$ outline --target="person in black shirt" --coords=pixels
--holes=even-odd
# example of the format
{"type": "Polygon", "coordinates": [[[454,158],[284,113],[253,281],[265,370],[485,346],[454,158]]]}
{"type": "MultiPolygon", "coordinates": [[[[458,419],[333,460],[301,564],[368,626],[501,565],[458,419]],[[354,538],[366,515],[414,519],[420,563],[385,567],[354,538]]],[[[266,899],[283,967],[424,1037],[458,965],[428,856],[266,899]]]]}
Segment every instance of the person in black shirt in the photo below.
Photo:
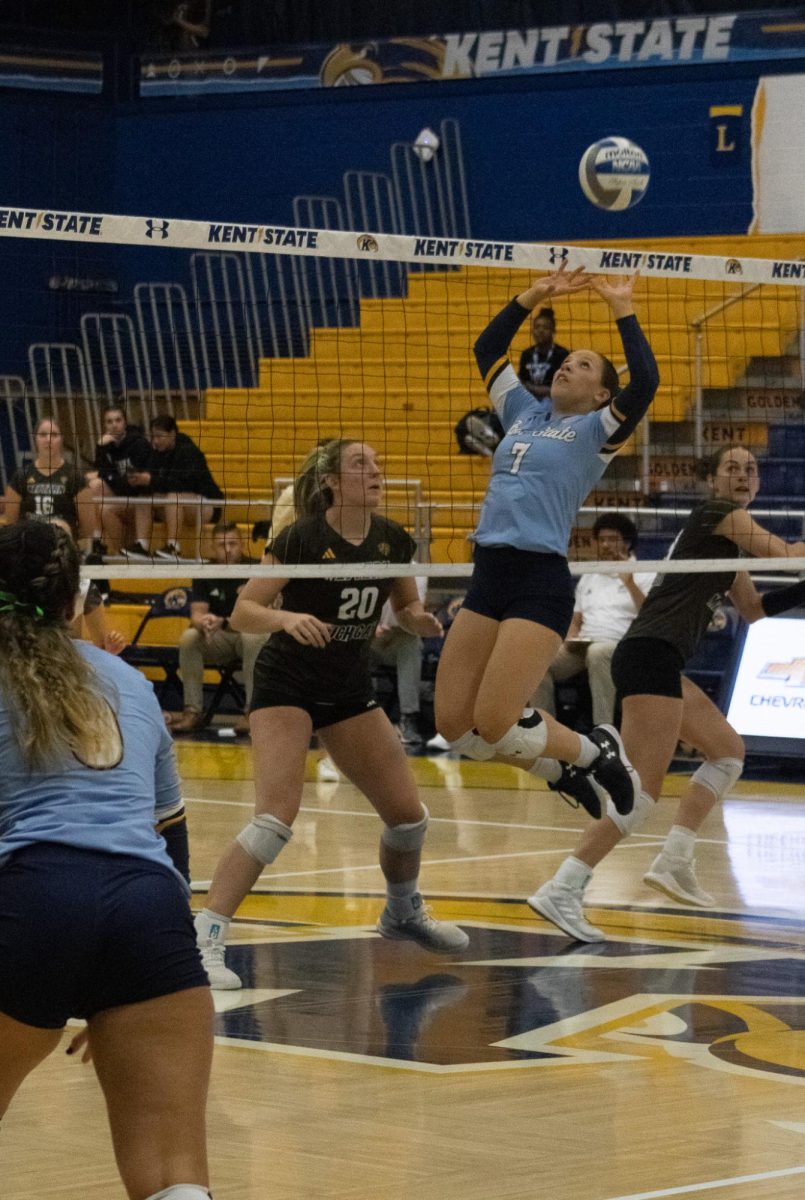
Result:
{"type": "MultiPolygon", "coordinates": [[[[716,572],[659,575],[612,659],[612,675],[623,704],[622,734],[626,749],[642,780],[642,792],[631,813],[623,817],[607,802],[606,815],[584,834],[574,853],[528,901],[529,906],[579,941],[601,941],[605,935],[583,919],[583,894],[595,866],[627,835],[637,830],[652,811],[680,738],[704,754],[704,762],[692,777],[664,846],[644,877],[645,883],[680,903],[708,907],[716,902],[697,885],[693,857],[695,834],[712,807],[729,792],[742,773],[744,750],[742,739],[703,691],[682,673],[725,594],[743,618],[750,623],[805,602],[805,581],[760,595],[748,573],[716,572]]],[[[695,507],[668,555],[673,559],[733,559],[740,556],[799,557],[805,554],[805,542],[787,543],[761,528],[746,511],[759,489],[758,465],[749,450],[739,444],[723,446],[704,466],[713,497],[695,507]]]]}
{"type": "MultiPolygon", "coordinates": [[[[219,507],[201,501],[223,499],[223,493],[213,478],[204,454],[188,435],[179,432],[175,417],[164,415],[153,418],[150,423],[151,452],[144,468],[129,472],[128,479],[132,486],[145,488],[155,496],[155,509],[162,509],[166,528],[166,545],[155,552],[156,557],[172,561],[181,560],[180,531],[184,524],[193,528],[199,541],[201,523],[218,522],[221,514],[219,507]],[[199,504],[189,505],[181,501],[196,500],[199,504]]],[[[124,554],[134,561],[150,560],[147,535],[123,550],[124,554]]],[[[149,525],[155,511],[144,506],[149,516],[149,525]]],[[[196,558],[200,554],[196,545],[196,558]]]]}
{"type": "Polygon", "coordinates": [[[530,323],[533,345],[521,353],[518,372],[518,377],[525,387],[537,398],[550,397],[550,386],[556,372],[571,351],[554,341],[556,326],[554,311],[552,307],[541,307],[530,323]]]}
{"type": "Polygon", "coordinates": [[[147,487],[137,487],[130,482],[130,475],[146,468],[151,452],[150,443],[138,426],[127,424],[124,408],[118,404],[110,404],[102,411],[103,433],[96,447],[93,472],[88,473],[88,484],[96,500],[96,523],[94,533],[93,553],[103,556],[107,553],[107,544],[113,553],[118,552],[124,543],[126,522],[131,516],[135,530],[135,540],[147,541],[150,520],[149,507],[143,504],[131,505],[119,502],[119,498],[142,497],[149,495],[147,487]]]}
{"type": "Polygon", "coordinates": [[[333,577],[250,579],[239,597],[230,623],[241,631],[272,633],[257,661],[250,719],[255,768],[256,815],[221,858],[196,929],[212,988],[240,988],[239,978],[224,963],[224,942],[230,919],[267,864],[272,863],[289,839],[301,801],[306,754],[314,730],[341,771],[366,796],[384,822],[379,862],[387,881],[387,903],[377,926],[382,937],[411,940],[439,954],[460,951],[468,944],[467,935],[457,927],[431,919],[418,892],[419,863],[428,820],[400,741],[374,696],[370,671],[370,642],[388,596],[402,626],[421,638],[441,634],[441,625],[422,606],[413,577],[349,577],[349,565],[410,563],[416,546],[405,529],[376,513],[383,499],[383,478],[374,450],[358,441],[333,440],[312,450],[296,482],[295,507],[299,518],[272,541],[263,560],[267,565],[332,564],[333,577]],[[281,593],[282,608],[273,607],[281,593]]]}
{"type": "Polygon", "coordinates": [[[93,500],[82,471],[64,458],[62,433],[57,420],[45,416],[37,424],[34,431],[35,453],[33,463],[16,471],[6,488],[4,500],[6,524],[13,524],[26,516],[42,520],[55,516],[67,522],[74,537],[79,537],[85,547],[91,541],[94,522],[94,509],[93,500]]]}
{"type": "MultiPolygon", "coordinates": [[[[203,674],[206,665],[224,666],[241,663],[246,693],[247,713],[251,697],[255,661],[268,635],[240,633],[230,627],[229,620],[245,580],[231,575],[216,579],[205,578],[193,580],[190,626],[181,636],[179,644],[179,659],[184,695],[184,713],[170,722],[171,733],[191,732],[203,728],[203,674]]],[[[220,523],[213,529],[213,550],[215,561],[223,565],[234,565],[252,560],[244,558],[240,534],[236,523],[220,523]]],[[[244,717],[236,725],[237,732],[248,733],[248,724],[244,717]]]]}

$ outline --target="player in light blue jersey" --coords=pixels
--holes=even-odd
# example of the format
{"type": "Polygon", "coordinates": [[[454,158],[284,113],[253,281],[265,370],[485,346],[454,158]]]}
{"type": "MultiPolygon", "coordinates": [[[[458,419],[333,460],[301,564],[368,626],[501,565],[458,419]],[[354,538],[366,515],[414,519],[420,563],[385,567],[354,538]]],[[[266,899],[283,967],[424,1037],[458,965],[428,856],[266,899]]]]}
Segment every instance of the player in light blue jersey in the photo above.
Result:
{"type": "Polygon", "coordinates": [[[153,822],[174,816],[182,803],[171,742],[151,687],[137,671],[97,648],[69,636],[80,582],[77,549],[63,532],[42,522],[25,522],[0,528],[0,1037],[0,1117],[25,1077],[57,1046],[69,1017],[86,1018],[90,1050],[106,1101],[117,1161],[128,1195],[135,1200],[204,1200],[209,1197],[206,1158],[205,1108],[213,1042],[211,997],[195,941],[186,883],[172,863],[153,822]]]}
{"type": "Polygon", "coordinates": [[[523,709],[562,645],[573,614],[573,586],[565,555],[576,514],[615,454],[645,414],[659,383],[655,359],[635,317],[631,296],[637,276],[611,281],[562,266],[559,271],[533,283],[492,320],[474,344],[477,363],[506,432],[494,455],[492,476],[474,537],[474,570],[467,597],[449,632],[436,674],[436,727],[458,752],[477,759],[499,758],[515,762],[548,780],[551,787],[578,800],[595,817],[601,816],[601,793],[608,793],[619,812],[630,812],[640,786],[615,729],[599,725],[588,737],[574,733],[547,714],[523,709]],[[506,353],[512,337],[533,308],[548,298],[574,294],[590,287],[607,303],[618,326],[631,378],[621,391],[611,362],[595,350],[574,350],[563,362],[551,382],[550,404],[535,399],[519,381],[506,353]]]}

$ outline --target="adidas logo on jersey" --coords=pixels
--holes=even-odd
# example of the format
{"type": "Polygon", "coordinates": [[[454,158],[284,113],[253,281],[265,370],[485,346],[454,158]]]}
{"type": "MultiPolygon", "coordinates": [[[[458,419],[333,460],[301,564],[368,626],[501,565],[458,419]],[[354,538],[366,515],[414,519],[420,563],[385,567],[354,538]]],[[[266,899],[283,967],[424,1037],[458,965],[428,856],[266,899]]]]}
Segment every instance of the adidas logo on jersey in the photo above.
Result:
{"type": "Polygon", "coordinates": [[[322,557],[326,560],[335,560],[336,558],[335,552],[329,547],[324,553],[322,557]]]}

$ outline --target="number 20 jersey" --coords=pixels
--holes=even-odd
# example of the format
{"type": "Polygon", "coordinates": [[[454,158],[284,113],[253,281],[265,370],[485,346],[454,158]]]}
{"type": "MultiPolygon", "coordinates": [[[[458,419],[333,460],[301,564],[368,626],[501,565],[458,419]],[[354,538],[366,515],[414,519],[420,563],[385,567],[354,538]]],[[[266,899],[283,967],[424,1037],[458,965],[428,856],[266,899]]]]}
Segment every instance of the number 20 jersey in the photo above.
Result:
{"type": "MultiPolygon", "coordinates": [[[[348,579],[348,572],[339,571],[339,578],[290,579],[282,593],[283,610],[311,614],[331,627],[331,641],[323,648],[303,645],[283,631],[273,634],[260,653],[260,663],[278,691],[314,702],[360,700],[372,694],[370,671],[370,644],[394,579],[348,579]]],[[[266,550],[280,562],[290,565],[308,564],[411,563],[416,547],[414,540],[399,524],[373,514],[367,538],[358,546],[343,539],[322,516],[304,517],[282,531],[266,550]]]]}

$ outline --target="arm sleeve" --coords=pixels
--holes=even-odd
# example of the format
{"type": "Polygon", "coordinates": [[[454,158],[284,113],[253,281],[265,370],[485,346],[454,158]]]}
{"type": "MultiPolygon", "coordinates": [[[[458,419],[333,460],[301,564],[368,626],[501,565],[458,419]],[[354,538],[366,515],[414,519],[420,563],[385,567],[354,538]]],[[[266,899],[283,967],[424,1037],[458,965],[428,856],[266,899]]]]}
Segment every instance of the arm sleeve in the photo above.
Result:
{"type": "Polygon", "coordinates": [[[512,300],[492,320],[477,338],[474,349],[477,364],[490,397],[506,430],[526,410],[534,406],[546,412],[551,408],[549,402],[536,400],[519,380],[508,357],[508,347],[515,334],[530,313],[516,300],[512,300]]]}
{"type": "Polygon", "coordinates": [[[805,579],[794,584],[767,592],[761,596],[761,605],[766,616],[775,616],[792,608],[805,604],[805,579]]]}
{"type": "Polygon", "coordinates": [[[632,315],[617,320],[630,377],[628,385],[617,394],[603,413],[603,425],[607,439],[601,452],[606,455],[616,453],[631,434],[647,411],[659,384],[659,375],[655,358],[650,346],[641,329],[636,316],[632,315]]]}

